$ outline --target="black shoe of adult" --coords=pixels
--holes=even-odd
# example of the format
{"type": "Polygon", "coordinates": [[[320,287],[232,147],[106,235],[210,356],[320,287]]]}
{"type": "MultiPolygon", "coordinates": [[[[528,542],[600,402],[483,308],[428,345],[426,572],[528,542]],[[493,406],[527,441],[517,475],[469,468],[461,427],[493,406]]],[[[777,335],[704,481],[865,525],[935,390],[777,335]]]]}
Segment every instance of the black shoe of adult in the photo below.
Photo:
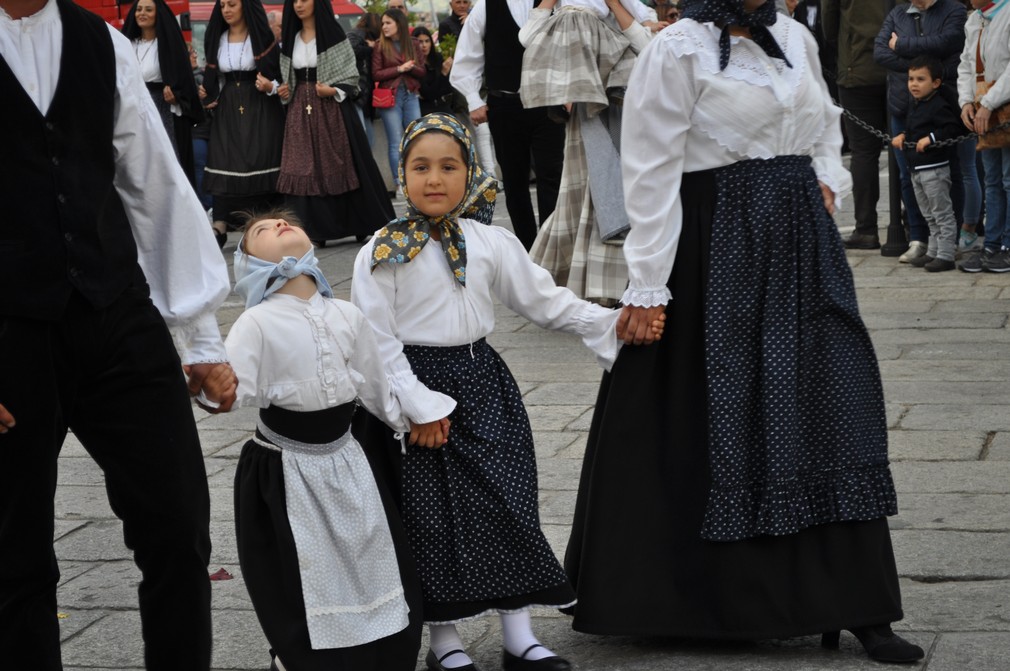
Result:
{"type": "Polygon", "coordinates": [[[871,250],[880,248],[880,243],[877,235],[868,234],[864,234],[853,232],[849,237],[844,239],[843,243],[846,249],[854,249],[871,250]]]}
{"type": "Polygon", "coordinates": [[[535,648],[545,647],[539,644],[534,644],[525,650],[521,656],[516,656],[510,653],[506,650],[503,651],[503,662],[502,666],[505,671],[568,671],[572,668],[570,663],[566,660],[556,655],[534,660],[529,660],[525,658],[528,653],[535,648]]]}
{"type": "MultiPolygon", "coordinates": [[[[924,652],[922,648],[907,641],[893,632],[888,624],[869,627],[855,628],[850,630],[863,646],[869,657],[875,661],[890,663],[914,663],[924,657],[924,652]]],[[[839,646],[839,631],[825,632],[822,636],[822,647],[836,650],[839,646]]]]}
{"type": "Polygon", "coordinates": [[[458,667],[446,667],[441,663],[451,656],[457,654],[467,655],[464,650],[453,650],[440,657],[436,657],[433,651],[429,648],[425,660],[427,667],[430,671],[478,671],[476,666],[472,663],[458,667]]]}

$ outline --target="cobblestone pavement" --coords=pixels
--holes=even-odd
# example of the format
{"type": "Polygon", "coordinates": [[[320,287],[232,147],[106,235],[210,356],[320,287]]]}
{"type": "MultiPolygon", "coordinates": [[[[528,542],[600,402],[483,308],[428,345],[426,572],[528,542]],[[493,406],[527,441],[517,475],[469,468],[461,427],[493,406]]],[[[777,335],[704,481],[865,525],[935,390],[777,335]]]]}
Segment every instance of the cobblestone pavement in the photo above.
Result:
{"type": "MultiPolygon", "coordinates": [[[[849,258],[855,274],[861,310],[875,344],[883,376],[900,515],[890,520],[907,617],[896,628],[927,651],[926,660],[912,668],[934,671],[1005,671],[1010,665],[1010,274],[925,273],[873,252],[851,252],[849,258]]],[[[64,663],[68,669],[141,669],[143,664],[136,586],[140,577],[122,540],[121,527],[107,504],[101,472],[71,435],[60,457],[56,510],[56,549],[62,573],[59,591],[64,663]]],[[[534,429],[540,473],[540,506],[545,533],[560,557],[566,543],[584,447],[600,375],[591,355],[574,337],[544,331],[500,308],[497,332],[489,340],[498,348],[519,381],[534,429]]],[[[579,671],[757,671],[774,668],[789,671],[876,669],[846,633],[840,651],[820,650],[816,637],[724,645],[674,640],[590,636],[572,632],[567,618],[549,611],[536,611],[536,630],[544,642],[575,662],[579,671]]],[[[250,434],[255,416],[247,410],[215,417],[196,410],[211,491],[213,551],[210,570],[227,569],[235,579],[213,582],[214,670],[267,669],[267,650],[238,569],[233,527],[232,478],[241,445],[250,434]]],[[[463,636],[481,669],[500,669],[500,629],[494,617],[462,626],[463,636]]],[[[353,259],[360,245],[351,242],[320,249],[320,261],[340,298],[348,297],[353,259]]],[[[225,330],[243,309],[234,294],[218,315],[225,330]]],[[[851,210],[838,218],[843,231],[851,230],[851,210]]],[[[238,237],[233,234],[225,251],[229,258],[238,237]]],[[[499,207],[500,224],[508,226],[503,205],[499,207]]]]}

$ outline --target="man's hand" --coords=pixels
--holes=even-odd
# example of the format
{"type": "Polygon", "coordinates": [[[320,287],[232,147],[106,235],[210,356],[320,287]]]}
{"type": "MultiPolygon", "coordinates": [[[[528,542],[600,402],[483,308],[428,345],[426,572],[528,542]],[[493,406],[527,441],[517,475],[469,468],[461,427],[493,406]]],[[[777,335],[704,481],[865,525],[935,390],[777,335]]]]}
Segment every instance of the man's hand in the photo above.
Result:
{"type": "Polygon", "coordinates": [[[217,403],[219,407],[213,408],[197,402],[206,411],[214,414],[227,412],[231,409],[237,398],[237,378],[229,363],[202,363],[184,366],[184,371],[188,378],[188,389],[191,396],[196,396],[202,390],[209,401],[217,403]]]}
{"type": "Polygon", "coordinates": [[[475,126],[480,124],[487,123],[488,119],[487,114],[488,109],[486,105],[471,111],[470,116],[472,122],[475,126]]]}
{"type": "Polygon", "coordinates": [[[15,420],[12,414],[0,403],[0,435],[7,433],[9,430],[15,426],[15,420]]]}
{"type": "Polygon", "coordinates": [[[624,307],[618,319],[616,327],[617,338],[623,340],[626,344],[645,345],[652,344],[663,332],[662,326],[657,331],[656,324],[665,320],[665,305],[646,307],[629,305],[624,307]]]}

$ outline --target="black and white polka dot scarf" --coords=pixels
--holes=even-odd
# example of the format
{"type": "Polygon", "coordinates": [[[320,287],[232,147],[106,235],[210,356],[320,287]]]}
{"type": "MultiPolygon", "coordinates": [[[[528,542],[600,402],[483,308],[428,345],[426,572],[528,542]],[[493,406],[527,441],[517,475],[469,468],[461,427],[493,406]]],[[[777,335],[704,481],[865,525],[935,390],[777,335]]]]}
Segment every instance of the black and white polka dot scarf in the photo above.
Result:
{"type": "Polygon", "coordinates": [[[753,12],[745,12],[743,8],[743,0],[683,0],[682,18],[689,18],[701,23],[710,22],[722,27],[720,39],[720,70],[725,69],[729,61],[731,44],[729,26],[734,25],[749,28],[753,41],[771,57],[783,60],[787,66],[793,67],[767,27],[775,23],[777,16],[774,0],[768,0],[753,12]]]}

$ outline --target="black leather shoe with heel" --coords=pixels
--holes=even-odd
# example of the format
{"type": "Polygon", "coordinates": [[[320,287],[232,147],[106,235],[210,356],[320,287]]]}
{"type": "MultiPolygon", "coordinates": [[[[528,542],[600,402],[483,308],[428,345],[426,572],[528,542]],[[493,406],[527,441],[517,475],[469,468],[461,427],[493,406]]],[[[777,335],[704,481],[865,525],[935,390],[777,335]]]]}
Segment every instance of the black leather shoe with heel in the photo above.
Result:
{"type": "Polygon", "coordinates": [[[535,660],[530,660],[525,658],[528,653],[536,647],[545,647],[539,644],[535,644],[530,646],[519,656],[514,655],[506,650],[503,650],[503,662],[502,666],[505,671],[568,671],[572,668],[570,663],[565,659],[555,655],[535,660]]]}
{"type": "MultiPolygon", "coordinates": [[[[924,652],[921,647],[907,641],[892,631],[889,624],[848,629],[860,642],[871,659],[881,662],[896,663],[914,663],[924,657],[924,652]]],[[[822,647],[830,649],[839,649],[840,631],[832,631],[823,633],[821,643],[822,647]]]]}

